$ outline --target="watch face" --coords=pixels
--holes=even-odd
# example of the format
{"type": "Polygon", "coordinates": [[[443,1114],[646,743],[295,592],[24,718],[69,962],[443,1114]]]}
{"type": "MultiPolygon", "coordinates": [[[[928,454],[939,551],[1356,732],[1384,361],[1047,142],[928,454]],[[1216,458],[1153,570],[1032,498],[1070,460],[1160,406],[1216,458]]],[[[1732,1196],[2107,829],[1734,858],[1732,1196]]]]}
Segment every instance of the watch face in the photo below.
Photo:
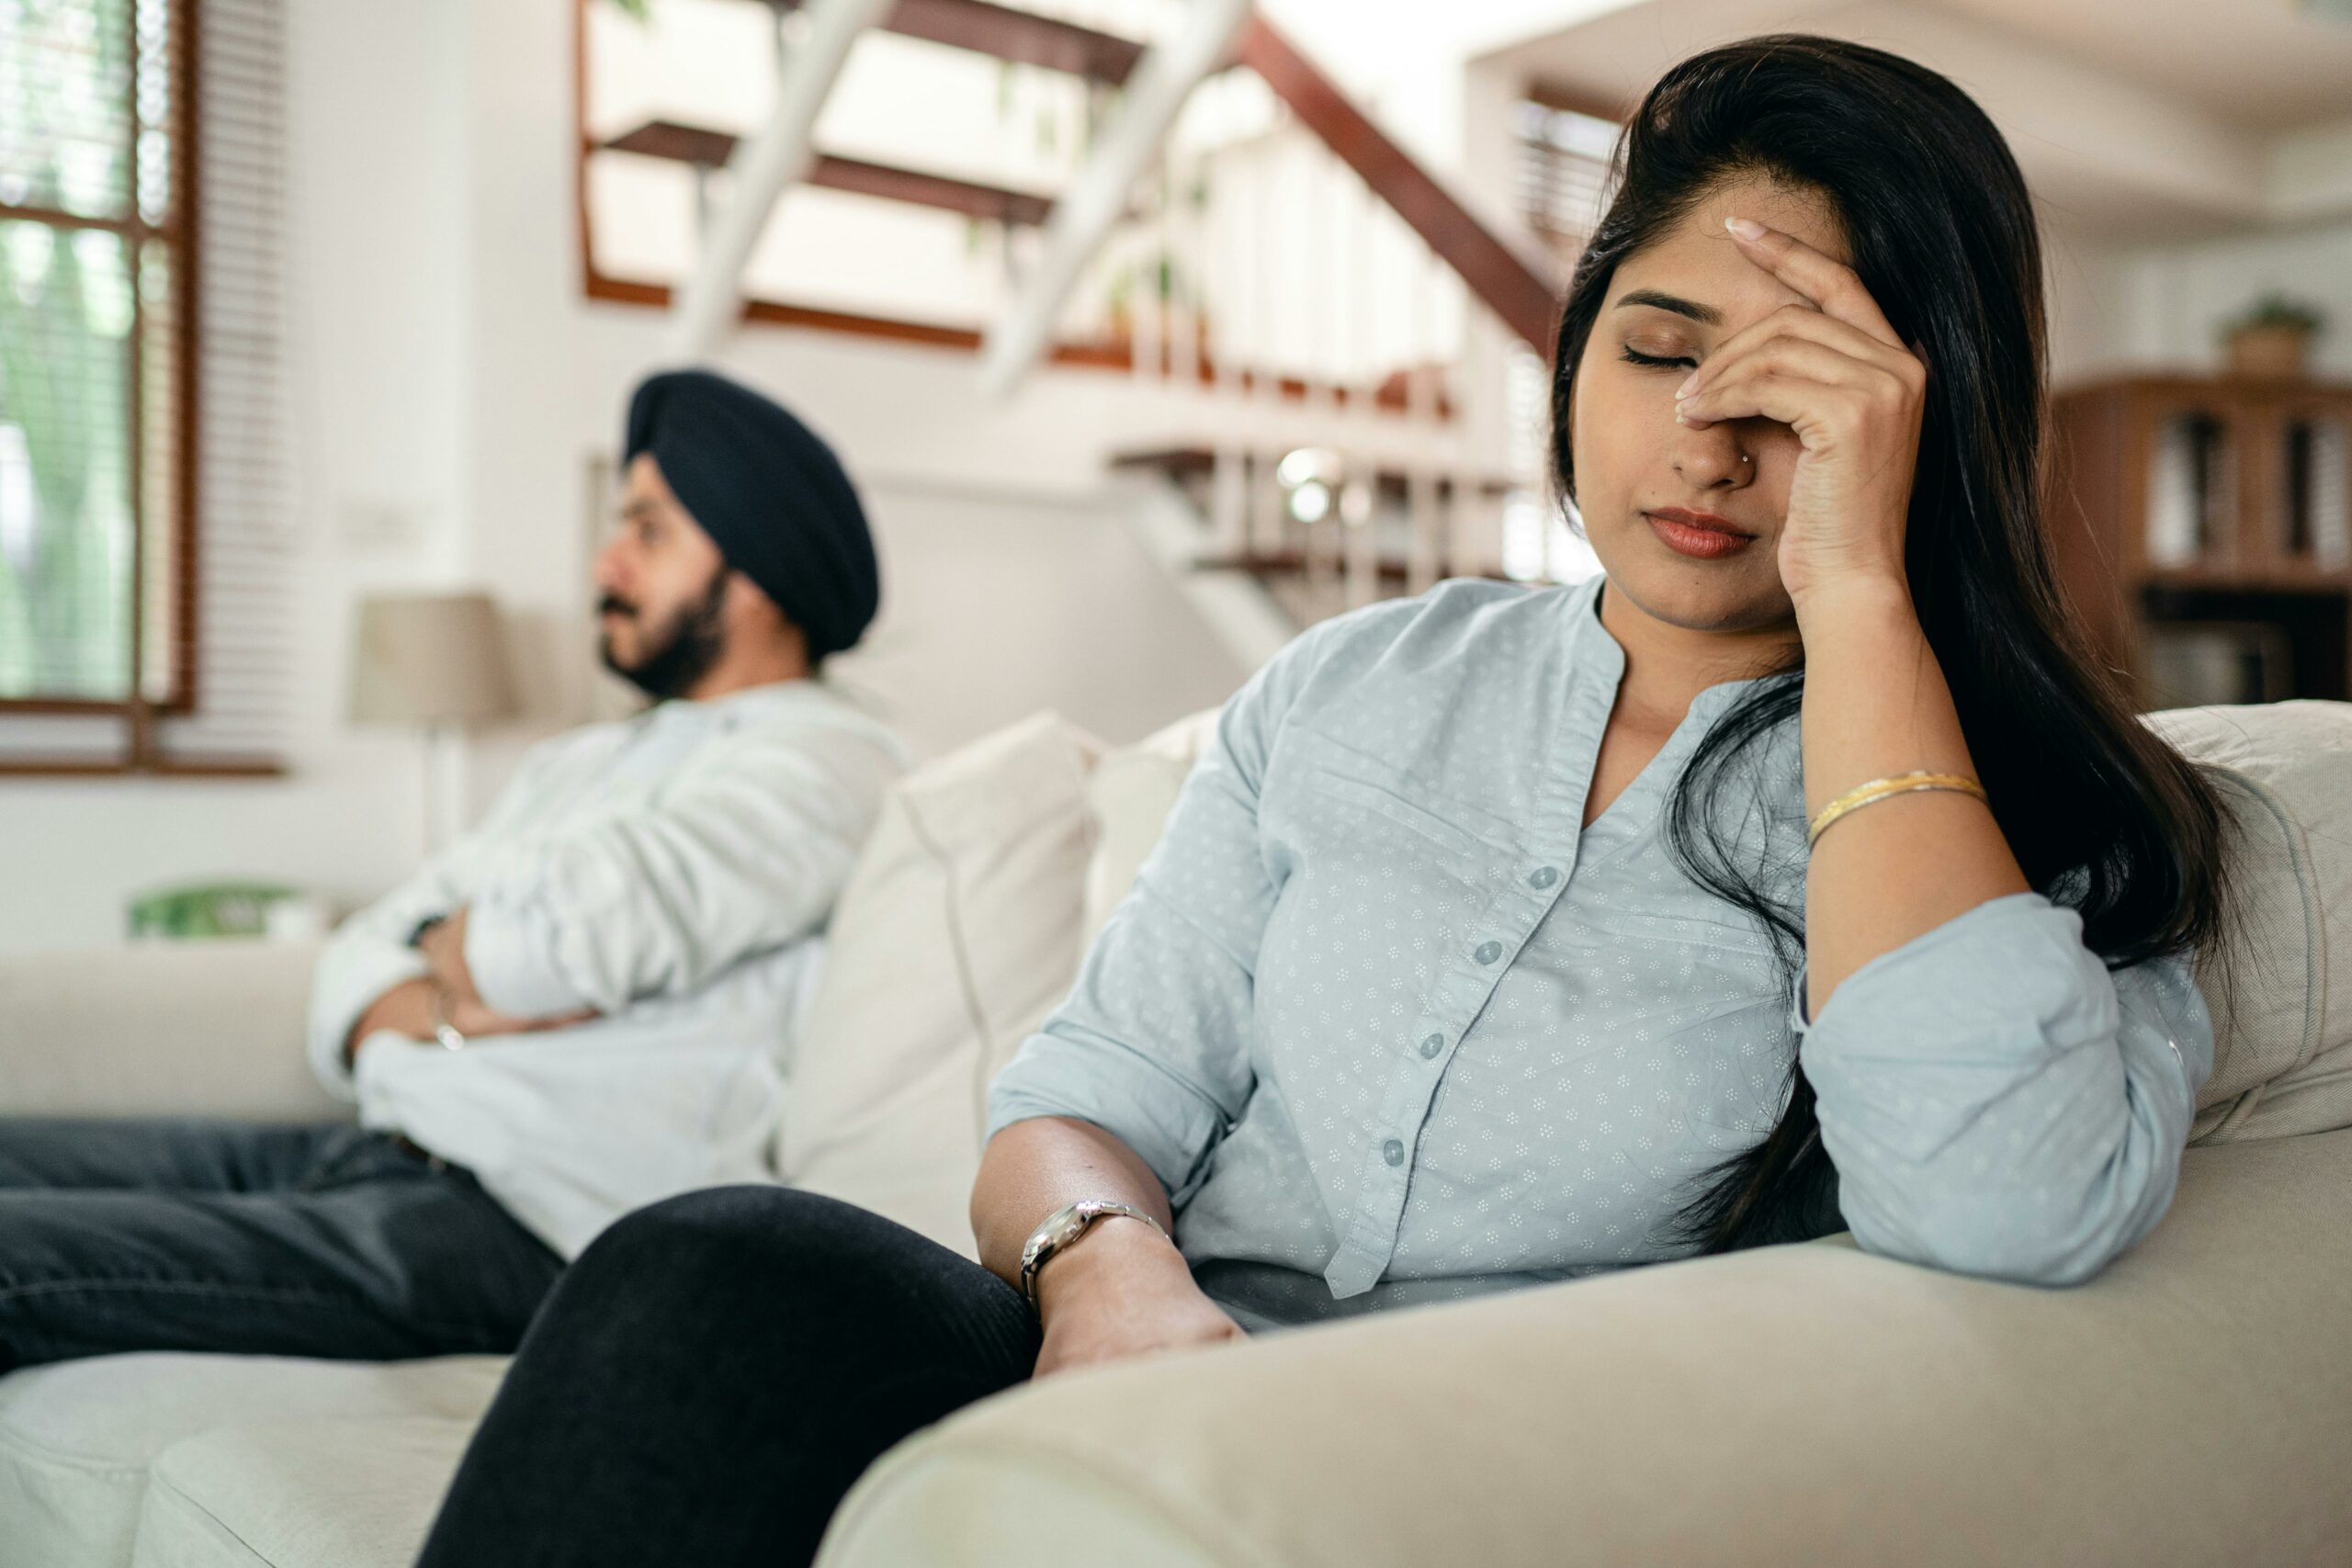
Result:
{"type": "Polygon", "coordinates": [[[1075,1204],[1053,1213],[1042,1224],[1024,1247],[1023,1256],[1024,1265],[1033,1263],[1042,1255],[1065,1244],[1081,1229],[1087,1222],[1075,1204]]]}

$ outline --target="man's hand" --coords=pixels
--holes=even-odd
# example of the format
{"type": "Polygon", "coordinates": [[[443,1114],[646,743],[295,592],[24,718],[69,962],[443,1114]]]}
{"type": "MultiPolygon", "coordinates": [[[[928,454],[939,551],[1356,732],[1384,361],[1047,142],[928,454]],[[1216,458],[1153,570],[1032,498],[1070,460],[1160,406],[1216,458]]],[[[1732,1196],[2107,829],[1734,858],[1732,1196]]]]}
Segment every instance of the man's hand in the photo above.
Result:
{"type": "Polygon", "coordinates": [[[430,966],[430,978],[440,989],[450,1010],[449,1021],[463,1032],[475,1032],[458,1021],[458,1012],[479,1010],[486,1012],[466,961],[465,942],[469,908],[464,906],[432,925],[417,940],[417,947],[430,966]]]}
{"type": "Polygon", "coordinates": [[[1048,1260],[1036,1276],[1045,1337],[1033,1374],[1040,1378],[1079,1366],[1152,1352],[1246,1337],[1238,1325],[1199,1290],[1178,1249],[1149,1227],[1133,1219],[1112,1216],[1098,1220],[1064,1251],[1048,1260]]]}
{"type": "Polygon", "coordinates": [[[600,1017],[594,1009],[536,1019],[518,1018],[495,1012],[477,998],[469,1003],[455,1002],[447,1006],[444,1016],[450,1026],[469,1039],[544,1032],[573,1026],[600,1017]]]}
{"type": "MultiPolygon", "coordinates": [[[[497,1012],[487,1006],[477,990],[464,953],[469,908],[462,907],[428,929],[418,941],[418,949],[432,968],[427,980],[441,992],[443,1019],[461,1034],[472,1038],[541,1032],[572,1026],[601,1016],[593,1008],[538,1019],[520,1018],[497,1012]]],[[[429,1019],[422,1038],[432,1038],[434,1032],[429,1019]]]]}
{"type": "Polygon", "coordinates": [[[376,1033],[389,1029],[413,1039],[424,1040],[433,1038],[434,998],[432,980],[422,976],[402,981],[377,998],[359,1017],[344,1042],[343,1056],[346,1066],[354,1066],[360,1044],[376,1033]]]}

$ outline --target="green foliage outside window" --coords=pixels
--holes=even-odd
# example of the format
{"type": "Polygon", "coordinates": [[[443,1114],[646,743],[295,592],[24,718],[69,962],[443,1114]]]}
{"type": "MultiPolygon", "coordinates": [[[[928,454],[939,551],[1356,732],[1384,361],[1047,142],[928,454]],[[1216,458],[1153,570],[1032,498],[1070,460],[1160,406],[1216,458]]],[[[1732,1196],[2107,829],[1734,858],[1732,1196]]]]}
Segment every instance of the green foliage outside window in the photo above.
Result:
{"type": "Polygon", "coordinates": [[[0,0],[0,696],[121,701],[130,695],[137,497],[157,520],[170,517],[167,434],[140,429],[134,400],[154,406],[153,368],[168,361],[167,217],[171,192],[167,0],[0,0]]]}

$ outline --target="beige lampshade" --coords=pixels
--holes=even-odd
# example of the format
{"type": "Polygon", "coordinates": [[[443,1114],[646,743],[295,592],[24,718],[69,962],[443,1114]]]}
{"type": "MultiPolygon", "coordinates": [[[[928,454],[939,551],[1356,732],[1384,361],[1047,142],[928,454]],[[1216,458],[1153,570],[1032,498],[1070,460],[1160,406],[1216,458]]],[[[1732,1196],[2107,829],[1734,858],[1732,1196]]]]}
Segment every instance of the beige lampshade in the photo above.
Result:
{"type": "Polygon", "coordinates": [[[370,596],[360,603],[349,715],[355,724],[481,725],[512,716],[518,711],[496,606],[489,595],[478,592],[370,596]]]}

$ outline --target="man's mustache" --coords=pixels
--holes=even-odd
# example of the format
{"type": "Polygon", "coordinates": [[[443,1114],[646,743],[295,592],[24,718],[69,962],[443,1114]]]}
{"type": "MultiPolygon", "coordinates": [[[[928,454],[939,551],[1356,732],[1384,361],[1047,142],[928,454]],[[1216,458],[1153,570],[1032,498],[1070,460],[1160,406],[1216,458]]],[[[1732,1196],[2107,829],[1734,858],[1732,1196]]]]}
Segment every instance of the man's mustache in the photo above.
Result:
{"type": "Polygon", "coordinates": [[[634,606],[628,604],[616,595],[608,593],[600,598],[595,607],[597,615],[614,614],[634,618],[636,612],[634,606]]]}

